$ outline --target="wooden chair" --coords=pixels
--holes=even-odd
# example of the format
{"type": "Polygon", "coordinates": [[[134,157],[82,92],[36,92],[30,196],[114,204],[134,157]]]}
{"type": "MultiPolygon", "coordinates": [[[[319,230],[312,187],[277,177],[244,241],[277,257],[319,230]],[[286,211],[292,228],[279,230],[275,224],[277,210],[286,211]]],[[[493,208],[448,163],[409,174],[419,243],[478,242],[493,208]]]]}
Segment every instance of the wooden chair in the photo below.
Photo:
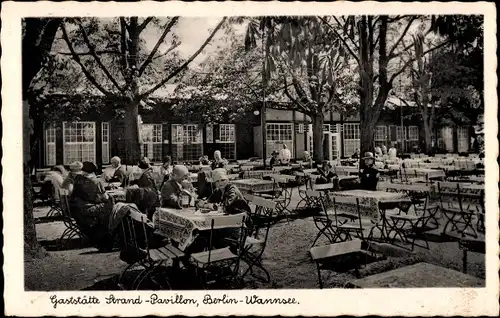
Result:
{"type": "Polygon", "coordinates": [[[318,232],[311,246],[314,247],[319,238],[323,236],[331,243],[334,243],[336,238],[336,233],[332,227],[333,221],[329,216],[323,202],[322,193],[318,191],[314,190],[306,190],[307,197],[313,200],[319,204],[321,210],[319,215],[314,215],[313,219],[315,226],[318,230],[318,232]]]}
{"type": "Polygon", "coordinates": [[[262,256],[266,247],[270,229],[273,224],[273,220],[269,216],[276,207],[276,202],[255,196],[247,195],[246,197],[251,204],[255,205],[255,212],[251,214],[253,228],[249,231],[244,243],[242,256],[242,260],[248,265],[248,269],[242,274],[242,280],[248,273],[257,278],[254,272],[254,268],[257,268],[264,272],[265,275],[264,282],[270,282],[270,274],[264,267],[262,263],[262,256]]]}
{"type": "Polygon", "coordinates": [[[61,242],[66,239],[69,240],[76,236],[80,236],[82,238],[86,238],[86,237],[81,230],[78,225],[75,221],[71,214],[69,202],[69,191],[66,189],[59,189],[60,207],[62,214],[63,218],[63,222],[66,227],[59,239],[60,243],[61,242]]]}
{"type": "Polygon", "coordinates": [[[335,261],[339,258],[347,256],[355,256],[355,273],[359,278],[359,269],[358,269],[360,261],[359,255],[363,252],[362,247],[363,240],[357,239],[348,241],[335,243],[323,246],[313,247],[310,250],[310,255],[312,259],[316,264],[319,286],[321,290],[323,287],[323,283],[321,277],[321,265],[324,265],[331,261],[335,261]]]}
{"type": "Polygon", "coordinates": [[[334,216],[334,221],[332,225],[335,234],[335,238],[343,241],[352,240],[353,236],[362,240],[365,241],[363,230],[362,218],[360,212],[359,198],[344,196],[334,196],[332,197],[334,216]],[[354,207],[356,212],[343,211],[342,206],[349,206],[354,207]]]}
{"type": "Polygon", "coordinates": [[[190,260],[193,264],[195,268],[196,274],[205,289],[208,285],[214,282],[223,282],[240,287],[243,285],[239,273],[240,262],[243,249],[244,240],[246,236],[245,221],[246,215],[237,214],[219,218],[213,218],[211,222],[208,251],[191,254],[190,260]],[[235,228],[235,225],[239,225],[240,233],[235,248],[236,251],[232,251],[230,246],[233,240],[229,239],[227,247],[214,247],[214,235],[216,230],[228,228],[235,228]]]}
{"type": "MultiPolygon", "coordinates": [[[[183,252],[169,244],[164,244],[163,246],[155,248],[150,248],[149,235],[152,230],[153,226],[146,216],[138,211],[131,210],[128,216],[124,217],[120,225],[121,231],[121,235],[123,240],[120,258],[129,264],[121,274],[118,280],[118,286],[123,289],[127,289],[123,283],[123,279],[126,272],[137,265],[142,269],[131,285],[131,289],[137,290],[147,277],[152,277],[152,281],[157,283],[161,289],[171,289],[167,280],[162,283],[158,283],[153,276],[158,269],[168,260],[176,261],[185,257],[183,252]],[[146,230],[150,227],[150,231],[146,230]]],[[[166,278],[162,276],[162,281],[166,278]]]]}
{"type": "Polygon", "coordinates": [[[438,182],[438,190],[440,201],[440,209],[443,215],[445,215],[448,219],[443,229],[443,234],[445,234],[449,225],[451,225],[451,231],[456,230],[461,233],[463,238],[468,229],[472,230],[472,236],[477,238],[477,234],[472,225],[472,218],[476,211],[467,207],[464,208],[460,191],[460,183],[444,182],[438,182]],[[458,207],[453,204],[458,202],[458,207]],[[463,225],[462,229],[458,225],[463,225]]]}

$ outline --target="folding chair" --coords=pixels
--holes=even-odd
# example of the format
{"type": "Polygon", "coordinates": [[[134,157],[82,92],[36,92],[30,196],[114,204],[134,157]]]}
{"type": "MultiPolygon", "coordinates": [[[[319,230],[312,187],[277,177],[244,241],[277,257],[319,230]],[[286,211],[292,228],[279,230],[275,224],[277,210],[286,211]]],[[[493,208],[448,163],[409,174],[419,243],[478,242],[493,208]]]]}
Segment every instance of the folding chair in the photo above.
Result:
{"type": "Polygon", "coordinates": [[[60,243],[65,239],[69,240],[73,238],[78,235],[82,238],[87,238],[80,229],[71,214],[69,202],[69,191],[66,189],[59,189],[60,207],[62,214],[63,218],[63,222],[66,227],[59,239],[60,243]]]}
{"type": "Polygon", "coordinates": [[[401,247],[405,248],[406,247],[396,244],[396,237],[398,236],[401,238],[402,242],[409,243],[409,234],[414,234],[413,238],[411,241],[411,251],[413,251],[415,245],[428,249],[429,249],[429,245],[427,239],[423,235],[423,241],[425,242],[425,246],[419,245],[415,243],[417,236],[421,234],[426,230],[425,223],[426,217],[423,215],[414,215],[402,213],[402,211],[399,211],[398,214],[392,214],[386,215],[387,223],[387,237],[390,238],[390,234],[394,233],[391,244],[401,247]]]}
{"type": "Polygon", "coordinates": [[[341,241],[353,240],[353,236],[362,240],[365,241],[363,230],[362,218],[360,212],[359,198],[334,195],[332,199],[334,215],[334,222],[332,226],[335,234],[334,239],[334,243],[338,238],[341,241]],[[346,206],[355,207],[355,213],[344,210],[346,206]]]}
{"type": "Polygon", "coordinates": [[[355,256],[355,273],[358,278],[359,276],[359,268],[360,259],[359,254],[363,252],[362,245],[363,241],[359,239],[354,240],[335,243],[323,246],[313,247],[310,250],[310,254],[312,259],[316,264],[319,286],[321,290],[323,287],[323,283],[321,277],[321,265],[325,265],[330,262],[335,261],[338,263],[338,259],[343,257],[350,256],[355,256]]]}
{"type": "Polygon", "coordinates": [[[290,202],[291,198],[291,193],[285,190],[283,184],[278,180],[284,178],[279,175],[270,175],[273,182],[273,187],[270,194],[264,193],[254,193],[258,196],[266,199],[273,200],[276,204],[274,211],[276,212],[276,218],[280,219],[281,217],[285,218],[289,224],[289,215],[290,211],[288,210],[288,206],[290,202]]]}
{"type": "MultiPolygon", "coordinates": [[[[202,286],[206,289],[210,283],[219,281],[230,284],[234,284],[238,287],[242,286],[242,282],[239,276],[239,270],[243,243],[246,236],[245,221],[246,215],[237,214],[218,218],[213,218],[211,222],[208,251],[191,254],[190,260],[195,267],[196,274],[199,279],[202,286]],[[232,252],[229,246],[218,248],[214,247],[214,231],[226,228],[235,228],[236,224],[240,230],[239,237],[236,243],[236,253],[232,252]]],[[[232,242],[231,238],[223,241],[232,242]]]]}
{"type": "Polygon", "coordinates": [[[60,198],[57,198],[56,191],[59,191],[59,189],[56,190],[52,184],[51,185],[51,196],[48,201],[50,209],[46,215],[47,218],[52,217],[57,217],[62,215],[63,213],[61,209],[61,207],[60,198]]]}
{"type": "Polygon", "coordinates": [[[318,191],[314,190],[306,190],[307,197],[313,200],[319,204],[321,210],[319,215],[314,215],[313,219],[315,226],[318,230],[318,232],[311,246],[314,247],[319,238],[323,236],[331,243],[334,243],[336,238],[336,234],[332,226],[333,222],[330,218],[323,202],[322,193],[318,191]]]}
{"type": "Polygon", "coordinates": [[[248,269],[240,276],[242,280],[248,273],[257,278],[260,278],[255,275],[253,267],[255,267],[263,271],[265,275],[264,282],[270,282],[270,274],[264,267],[262,263],[262,256],[266,247],[270,229],[273,223],[272,219],[269,216],[276,207],[276,203],[266,199],[255,196],[248,195],[247,198],[251,204],[255,205],[255,212],[251,214],[253,228],[249,233],[245,240],[242,253],[242,260],[248,265],[248,269]]]}
{"type": "Polygon", "coordinates": [[[451,231],[458,230],[463,238],[468,229],[472,230],[472,236],[477,238],[477,234],[472,225],[472,218],[475,212],[473,209],[465,208],[464,210],[460,188],[460,183],[440,182],[438,184],[438,189],[441,205],[440,209],[442,213],[448,219],[443,229],[443,234],[445,234],[448,227],[451,223],[451,231]],[[451,204],[458,201],[458,208],[451,204]],[[463,225],[463,228],[460,228],[459,225],[463,225]],[[445,206],[444,202],[449,203],[445,206]]]}
{"type": "Polygon", "coordinates": [[[305,189],[299,189],[298,191],[300,199],[296,206],[295,210],[303,209],[318,208],[319,206],[319,202],[314,198],[309,197],[307,194],[307,190],[311,190],[312,188],[312,179],[309,175],[305,174],[304,173],[305,185],[305,189]]]}
{"type": "Polygon", "coordinates": [[[152,224],[146,217],[146,216],[138,211],[131,210],[129,215],[124,217],[120,225],[123,242],[120,258],[124,261],[129,264],[121,274],[118,280],[118,286],[123,289],[126,289],[123,283],[123,279],[126,272],[136,266],[138,266],[142,269],[132,284],[131,289],[137,290],[146,279],[151,276],[153,282],[159,285],[161,289],[170,289],[170,284],[166,280],[163,285],[152,277],[155,273],[166,261],[170,260],[175,261],[185,257],[184,253],[178,249],[168,244],[162,246],[157,248],[150,248],[149,235],[147,228],[153,228],[152,224]]]}

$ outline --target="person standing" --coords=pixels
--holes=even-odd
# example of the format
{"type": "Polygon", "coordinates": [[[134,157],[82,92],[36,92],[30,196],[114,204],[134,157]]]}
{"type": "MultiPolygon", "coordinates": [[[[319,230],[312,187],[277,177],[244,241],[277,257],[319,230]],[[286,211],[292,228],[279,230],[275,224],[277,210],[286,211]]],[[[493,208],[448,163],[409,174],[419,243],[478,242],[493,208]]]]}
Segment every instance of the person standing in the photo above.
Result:
{"type": "Polygon", "coordinates": [[[281,151],[280,152],[280,159],[281,163],[286,165],[290,162],[291,158],[291,153],[289,149],[288,149],[286,144],[283,144],[283,147],[281,151]]]}

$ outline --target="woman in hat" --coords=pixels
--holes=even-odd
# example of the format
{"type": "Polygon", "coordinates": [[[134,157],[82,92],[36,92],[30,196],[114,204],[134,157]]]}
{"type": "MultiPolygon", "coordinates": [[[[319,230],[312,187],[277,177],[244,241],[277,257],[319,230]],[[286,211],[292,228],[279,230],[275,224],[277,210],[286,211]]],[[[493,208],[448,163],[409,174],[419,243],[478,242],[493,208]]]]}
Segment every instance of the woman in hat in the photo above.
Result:
{"type": "Polygon", "coordinates": [[[362,159],[364,160],[365,166],[360,175],[360,188],[366,190],[376,191],[379,177],[379,171],[375,167],[375,158],[372,152],[366,152],[364,157],[362,159]]]}
{"type": "Polygon", "coordinates": [[[100,248],[108,249],[112,246],[113,241],[108,229],[111,212],[114,204],[113,199],[106,194],[102,184],[95,174],[98,168],[93,162],[84,162],[82,165],[81,173],[75,176],[70,202],[70,207],[72,215],[82,231],[85,234],[100,248]]]}
{"type": "Polygon", "coordinates": [[[229,214],[235,214],[243,212],[248,212],[249,214],[251,210],[243,196],[239,190],[234,184],[230,183],[225,169],[220,168],[213,170],[212,175],[213,181],[216,189],[212,195],[207,199],[198,201],[196,206],[200,208],[210,208],[217,209],[217,204],[222,205],[223,211],[229,214]]]}
{"type": "Polygon", "coordinates": [[[158,192],[155,180],[154,178],[153,169],[148,158],[147,157],[142,157],[139,161],[138,163],[138,167],[142,170],[142,172],[141,176],[137,179],[130,182],[131,185],[137,185],[141,188],[149,188],[153,190],[154,190],[156,194],[158,192]]]}
{"type": "Polygon", "coordinates": [[[183,165],[175,165],[172,172],[170,179],[164,183],[161,189],[161,206],[164,207],[181,209],[183,204],[182,205],[182,200],[183,196],[189,197],[189,201],[194,196],[193,185],[188,181],[189,173],[188,168],[183,165]]]}
{"type": "Polygon", "coordinates": [[[83,164],[79,161],[74,161],[76,162],[72,162],[69,166],[70,170],[67,177],[64,180],[62,185],[62,189],[63,188],[68,190],[70,195],[72,194],[75,178],[77,175],[81,174],[83,166],[83,164]]]}
{"type": "Polygon", "coordinates": [[[330,163],[327,161],[322,162],[322,166],[317,168],[317,172],[319,173],[319,176],[316,180],[316,184],[325,184],[334,183],[334,179],[338,181],[338,177],[337,176],[331,169],[330,163]]]}

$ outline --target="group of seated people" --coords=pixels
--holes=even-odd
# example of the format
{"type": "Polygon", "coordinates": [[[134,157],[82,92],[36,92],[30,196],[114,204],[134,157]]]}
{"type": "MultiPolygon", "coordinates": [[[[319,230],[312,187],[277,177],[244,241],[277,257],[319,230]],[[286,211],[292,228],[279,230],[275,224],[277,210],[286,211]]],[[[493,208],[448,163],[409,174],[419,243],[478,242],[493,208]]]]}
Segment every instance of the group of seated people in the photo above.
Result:
{"type": "Polygon", "coordinates": [[[188,181],[190,173],[185,165],[172,165],[171,157],[166,157],[160,169],[163,179],[159,188],[154,177],[153,168],[148,158],[144,157],[139,160],[138,167],[141,171],[140,176],[133,180],[121,162],[120,157],[112,157],[111,162],[111,172],[98,177],[98,168],[93,162],[74,162],[69,165],[70,173],[61,165],[54,167],[46,176],[41,191],[57,200],[59,196],[59,189],[68,189],[71,214],[80,228],[100,249],[109,250],[112,246],[114,234],[119,219],[126,214],[128,207],[121,203],[115,203],[113,198],[107,194],[103,181],[109,184],[119,183],[121,187],[125,187],[127,195],[126,201],[135,203],[140,211],[146,214],[151,219],[157,206],[179,209],[183,207],[183,196],[187,196],[189,201],[199,208],[217,209],[217,205],[221,206],[225,213],[238,213],[250,210],[241,193],[235,185],[229,183],[225,166],[228,162],[221,158],[220,151],[216,151],[212,162],[214,191],[203,197],[198,197],[192,183],[188,181]]]}

